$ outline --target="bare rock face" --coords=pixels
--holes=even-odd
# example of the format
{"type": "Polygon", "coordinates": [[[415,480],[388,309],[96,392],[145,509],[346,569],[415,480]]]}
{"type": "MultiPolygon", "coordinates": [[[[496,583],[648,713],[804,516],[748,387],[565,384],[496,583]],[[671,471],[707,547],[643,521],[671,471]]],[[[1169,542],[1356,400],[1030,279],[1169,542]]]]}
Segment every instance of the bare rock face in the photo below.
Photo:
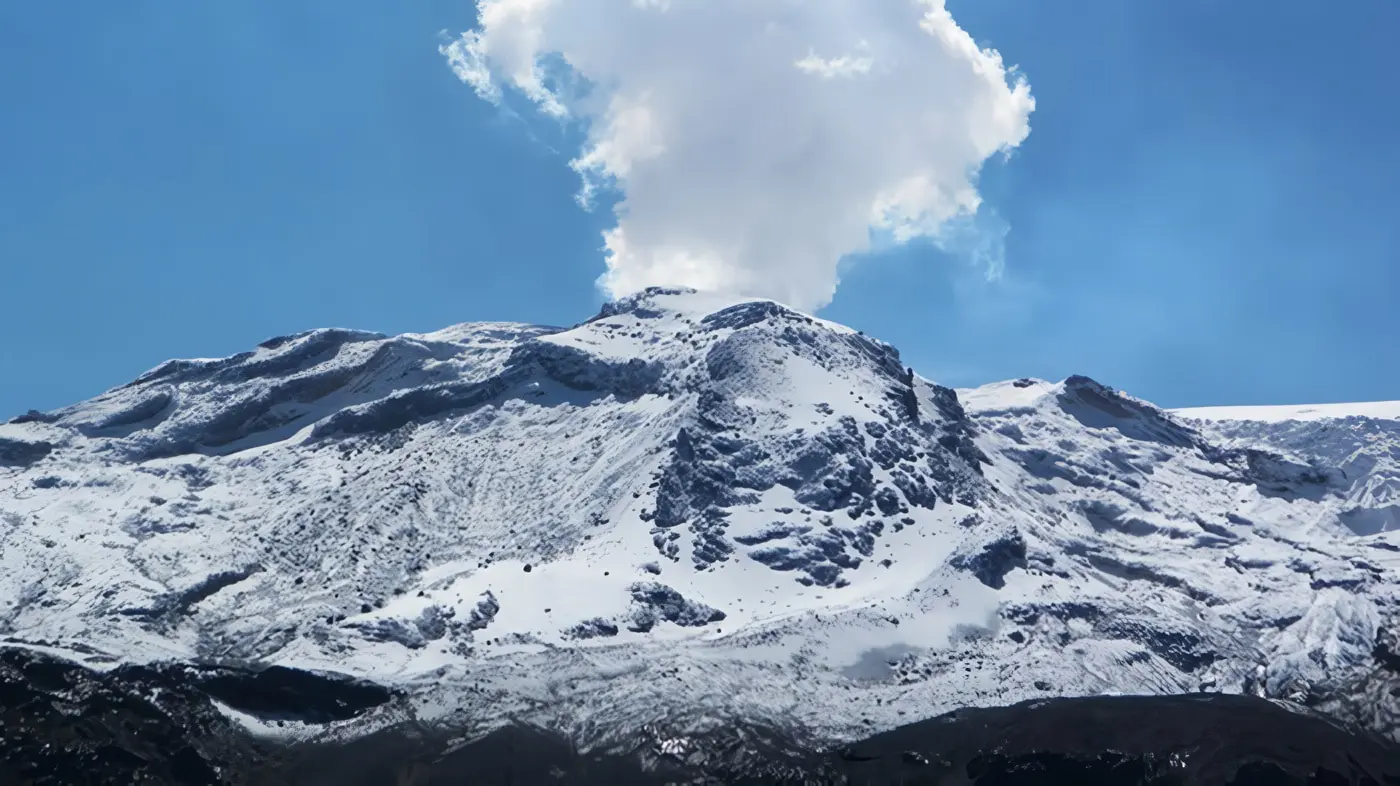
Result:
{"type": "Polygon", "coordinates": [[[54,446],[48,442],[40,441],[27,441],[16,439],[8,439],[0,438],[0,465],[5,465],[25,467],[36,463],[51,453],[54,446]]]}
{"type": "Polygon", "coordinates": [[[679,734],[654,724],[620,733],[609,746],[583,751],[562,735],[522,725],[505,726],[464,745],[451,729],[403,723],[350,739],[331,734],[294,742],[253,735],[214,710],[214,703],[232,703],[248,713],[283,723],[345,720],[394,700],[391,692],[372,685],[285,669],[243,672],[181,668],[121,669],[103,674],[30,652],[0,651],[0,717],[5,723],[0,759],[0,782],[39,786],[146,784],[150,786],[368,786],[446,783],[626,786],[683,782],[724,783],[936,784],[1130,786],[1141,784],[1355,784],[1379,786],[1400,781],[1400,748],[1317,715],[1252,697],[1203,695],[1042,700],[1009,707],[964,710],[907,725],[823,751],[781,730],[716,719],[706,729],[679,734]]]}
{"type": "Polygon", "coordinates": [[[934,772],[979,784],[1203,784],[1384,784],[1400,778],[1400,748],[1374,737],[1355,733],[1321,716],[1246,696],[1185,695],[1169,697],[1105,697],[1044,700],[1008,707],[964,710],[873,736],[842,751],[846,772],[873,783],[935,782],[934,772]]]}
{"type": "Polygon", "coordinates": [[[325,724],[354,718],[393,699],[393,691],[362,682],[274,666],[258,671],[212,667],[124,667],[103,673],[34,652],[0,648],[0,717],[3,721],[3,744],[0,748],[0,783],[42,786],[152,784],[211,786],[246,782],[245,775],[270,761],[266,747],[216,708],[215,703],[277,723],[325,724]]]}

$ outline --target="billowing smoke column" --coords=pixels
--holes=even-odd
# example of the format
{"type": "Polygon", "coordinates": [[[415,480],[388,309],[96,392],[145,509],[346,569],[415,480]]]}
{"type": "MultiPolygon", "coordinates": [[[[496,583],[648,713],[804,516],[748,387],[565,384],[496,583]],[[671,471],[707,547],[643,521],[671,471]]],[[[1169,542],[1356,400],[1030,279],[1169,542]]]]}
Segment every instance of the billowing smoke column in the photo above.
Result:
{"type": "Polygon", "coordinates": [[[991,274],[1000,264],[998,239],[968,241],[980,201],[975,179],[984,161],[1024,141],[1034,103],[1028,84],[959,27],[940,0],[478,0],[479,25],[441,49],[458,75],[487,100],[501,101],[503,90],[519,91],[542,113],[584,124],[588,142],[571,166],[583,177],[583,201],[603,185],[618,189],[617,224],[604,234],[607,270],[599,282],[615,296],[653,285],[680,285],[776,299],[804,309],[820,308],[834,295],[841,257],[868,250],[873,229],[901,242],[921,235],[973,250],[991,274]]]}

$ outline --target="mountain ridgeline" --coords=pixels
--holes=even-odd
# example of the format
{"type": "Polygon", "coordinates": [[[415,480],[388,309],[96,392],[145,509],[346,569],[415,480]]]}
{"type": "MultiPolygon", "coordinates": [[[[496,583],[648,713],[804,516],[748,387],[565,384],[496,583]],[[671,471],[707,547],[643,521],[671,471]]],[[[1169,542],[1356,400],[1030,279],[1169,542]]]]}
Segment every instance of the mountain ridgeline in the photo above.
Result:
{"type": "Polygon", "coordinates": [[[1251,751],[1297,783],[1387,782],[1388,740],[1400,739],[1400,404],[1168,411],[1087,378],[1020,380],[955,391],[917,375],[887,343],[768,301],[655,288],[610,304],[574,328],[479,322],[399,337],[336,328],[277,338],[232,358],[171,361],[92,400],[0,424],[0,632],[9,751],[86,751],[120,782],[319,782],[288,774],[381,757],[399,767],[378,783],[433,783],[524,750],[571,779],[737,777],[740,770],[857,782],[1006,783],[1074,761],[1065,782],[1098,766],[1105,783],[1230,783],[1251,751]],[[1103,759],[1084,739],[1038,731],[1149,711],[1159,750],[1137,735],[1103,759]],[[1241,732],[1234,770],[1182,735],[1193,717],[1214,730],[1247,718],[1288,750],[1241,732]],[[953,749],[917,743],[921,721],[958,710],[953,749]],[[1349,763],[1291,738],[1294,731],[1359,745],[1349,763]],[[93,724],[74,736],[48,708],[62,705],[93,724]]]}

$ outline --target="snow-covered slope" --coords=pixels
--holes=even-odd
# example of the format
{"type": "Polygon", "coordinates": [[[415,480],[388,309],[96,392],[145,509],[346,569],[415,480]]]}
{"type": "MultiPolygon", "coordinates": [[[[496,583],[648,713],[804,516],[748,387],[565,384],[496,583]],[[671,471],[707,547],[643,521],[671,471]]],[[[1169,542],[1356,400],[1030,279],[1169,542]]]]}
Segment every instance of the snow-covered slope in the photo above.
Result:
{"type": "Polygon", "coordinates": [[[1306,422],[1354,418],[1363,419],[1400,420],[1400,401],[1343,403],[1297,406],[1240,406],[1195,408],[1174,410],[1177,415],[1189,419],[1222,422],[1247,422],[1277,424],[1291,421],[1306,422]]]}
{"type": "Polygon", "coordinates": [[[1332,404],[1303,407],[1230,407],[1178,410],[1176,415],[1197,423],[1200,427],[1231,444],[1259,444],[1312,457],[1335,470],[1336,497],[1332,501],[1340,520],[1358,535],[1368,535],[1400,529],[1400,401],[1353,404],[1332,404]]]}
{"type": "Polygon", "coordinates": [[[1400,421],[1345,410],[1304,421],[1161,410],[1082,377],[1055,383],[1026,380],[955,392],[913,374],[889,345],[773,303],[650,289],[571,329],[480,323],[399,338],[332,329],[273,340],[231,359],[170,362],[92,401],[0,425],[0,635],[13,644],[67,653],[92,665],[161,660],[250,661],[348,673],[404,689],[410,697],[374,723],[407,716],[474,727],[513,718],[547,723],[588,739],[650,723],[704,723],[736,714],[822,736],[852,736],[965,705],[1003,703],[1052,694],[1263,690],[1393,731],[1396,725],[1394,619],[1400,551],[1395,519],[1400,421]]]}

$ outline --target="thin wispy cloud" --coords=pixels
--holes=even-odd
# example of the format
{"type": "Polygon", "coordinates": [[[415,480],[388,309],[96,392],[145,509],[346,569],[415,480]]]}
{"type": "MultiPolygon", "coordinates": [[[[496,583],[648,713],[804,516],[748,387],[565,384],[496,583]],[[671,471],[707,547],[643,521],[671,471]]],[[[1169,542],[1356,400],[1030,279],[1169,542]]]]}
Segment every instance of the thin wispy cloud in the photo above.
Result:
{"type": "Polygon", "coordinates": [[[988,158],[1011,150],[1026,139],[1034,103],[1028,83],[959,27],[941,0],[478,0],[479,25],[441,48],[453,70],[483,98],[500,104],[506,91],[516,91],[545,116],[582,124],[588,140],[571,165],[582,176],[581,200],[591,202],[603,188],[617,190],[616,225],[603,234],[607,269],[599,283],[615,296],[653,285],[681,285],[770,297],[810,310],[829,303],[838,282],[838,263],[844,256],[868,251],[872,228],[901,242],[923,236],[998,273],[1004,222],[978,220],[977,173],[988,158]]]}

